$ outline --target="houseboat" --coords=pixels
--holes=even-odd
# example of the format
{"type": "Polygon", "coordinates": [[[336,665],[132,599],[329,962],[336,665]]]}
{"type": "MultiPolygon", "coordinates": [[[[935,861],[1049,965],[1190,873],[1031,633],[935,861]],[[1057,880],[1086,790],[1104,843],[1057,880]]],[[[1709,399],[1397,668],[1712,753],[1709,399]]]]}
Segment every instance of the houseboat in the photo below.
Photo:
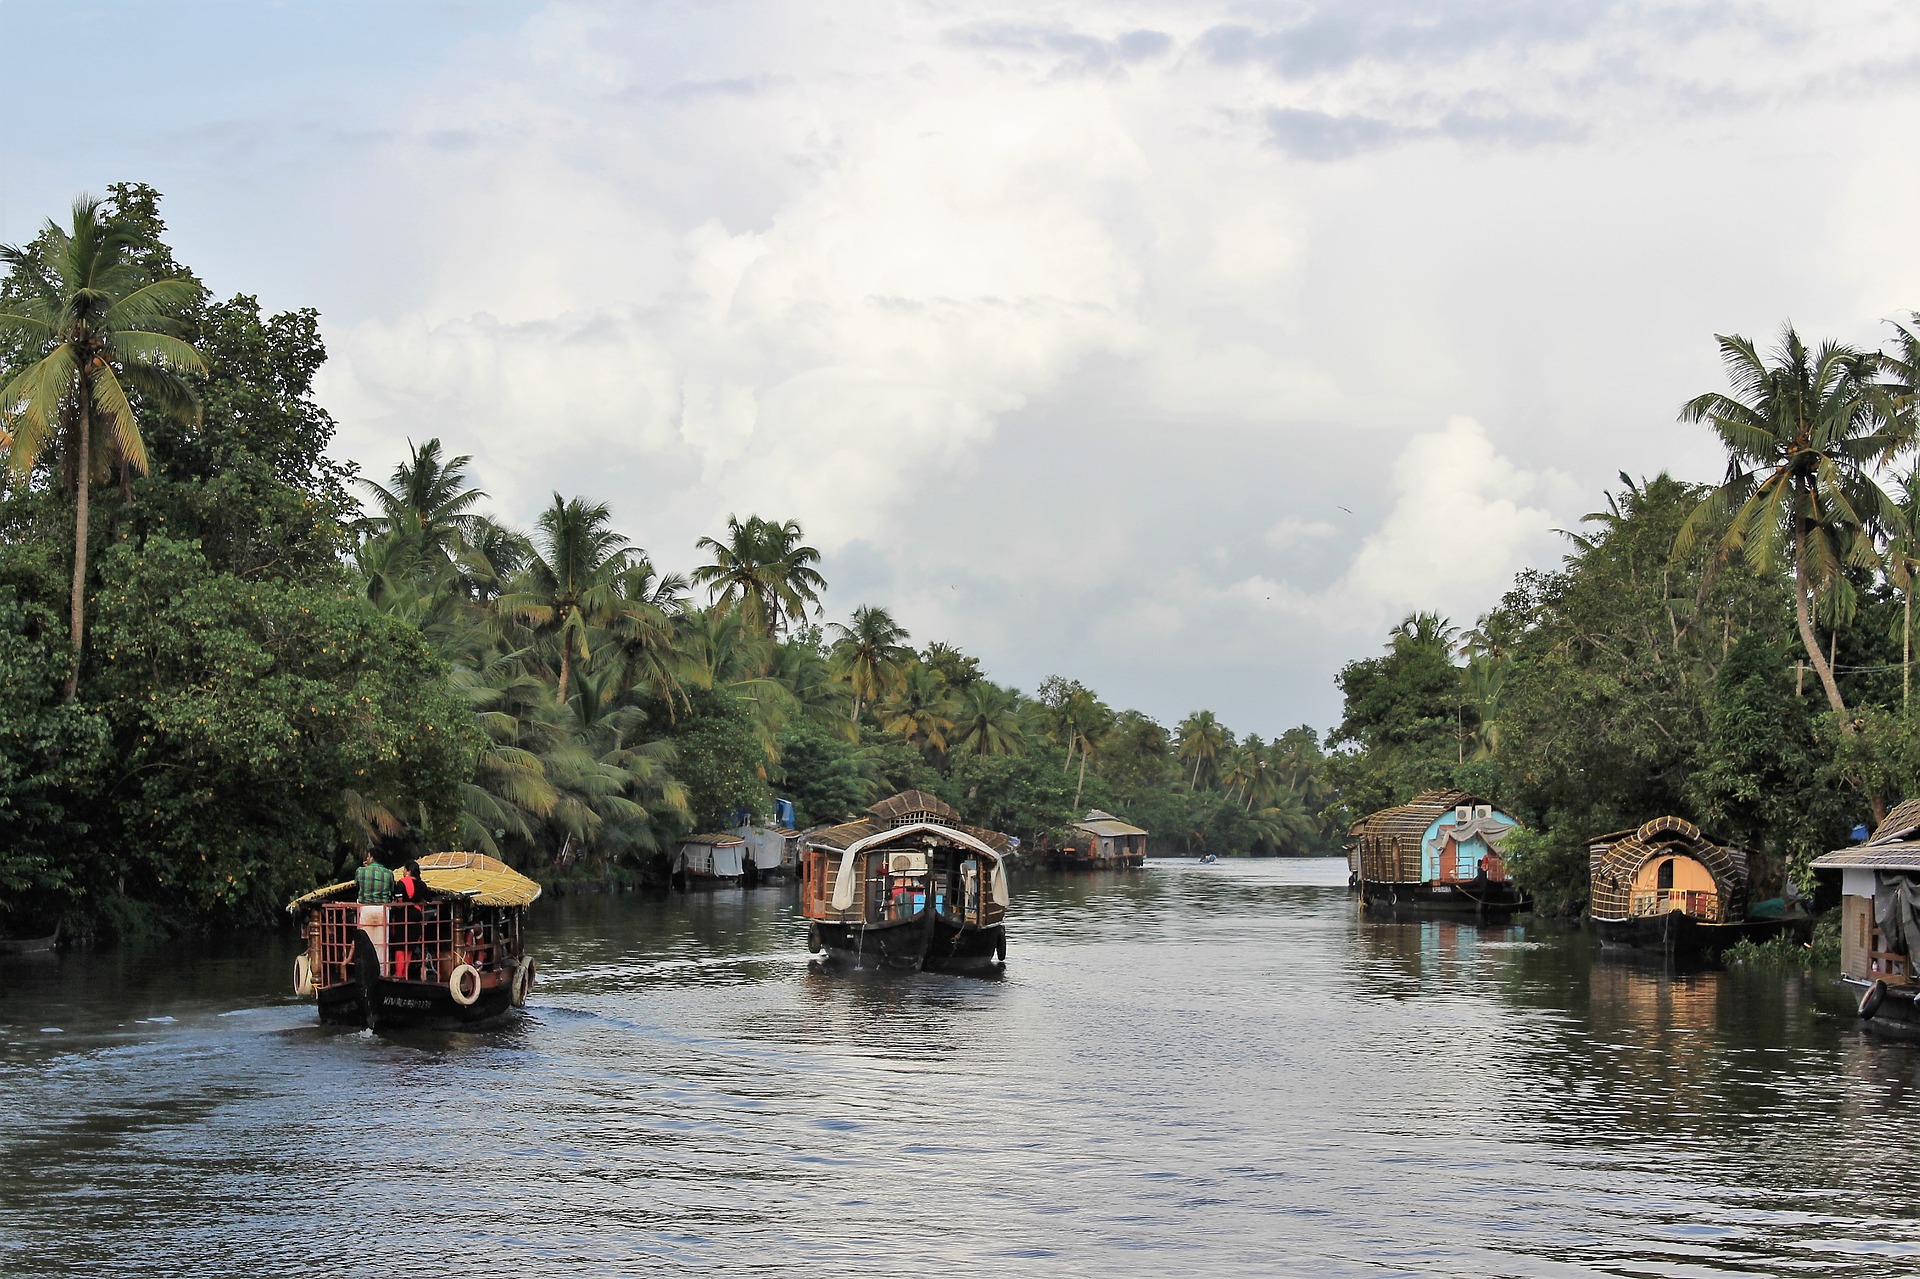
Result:
{"type": "Polygon", "coordinates": [[[964,825],[956,811],[932,795],[912,789],[872,805],[866,818],[810,832],[802,845],[800,887],[802,915],[809,921],[808,948],[834,961],[858,967],[966,970],[1004,963],[1008,886],[1003,860],[1010,841],[1004,834],[964,825]]]}
{"type": "Polygon", "coordinates": [[[1422,792],[1409,802],[1370,814],[1349,827],[1346,849],[1350,867],[1350,883],[1368,908],[1470,914],[1482,917],[1506,916],[1526,906],[1524,894],[1508,879],[1500,848],[1518,822],[1481,797],[1457,789],[1422,792]]]}
{"type": "Polygon", "coordinates": [[[524,1005],[536,979],[535,963],[524,947],[524,919],[528,907],[541,895],[540,885],[499,861],[479,854],[447,851],[418,859],[422,892],[416,900],[358,904],[353,880],[323,887],[294,900],[287,909],[298,919],[304,948],[295,961],[295,995],[316,1000],[321,1020],[375,1026],[437,1021],[475,1024],[524,1005]]]}
{"type": "Polygon", "coordinates": [[[1802,911],[1755,916],[1750,911],[1747,853],[1708,838],[1693,824],[1676,816],[1662,816],[1633,829],[1595,837],[1589,842],[1590,918],[1602,946],[1640,950],[1681,957],[1714,955],[1736,942],[1810,930],[1811,922],[1802,911]]]}
{"type": "Polygon", "coordinates": [[[1872,1032],[1907,1038],[1920,1038],[1920,980],[1916,980],[1913,951],[1920,946],[1920,800],[1907,800],[1893,809],[1866,842],[1814,860],[1812,869],[1841,877],[1841,980],[1858,994],[1858,1012],[1872,1032]]]}
{"type": "Polygon", "coordinates": [[[1070,870],[1097,870],[1138,868],[1143,865],[1148,832],[1141,828],[1133,826],[1102,810],[1094,809],[1074,825],[1075,838],[1072,843],[1049,851],[1048,862],[1053,869],[1070,870]]]}
{"type": "Polygon", "coordinates": [[[745,881],[749,886],[766,881],[786,879],[796,871],[800,833],[794,827],[794,808],[791,800],[775,800],[774,820],[756,826],[745,813],[733,832],[744,841],[743,870],[745,881]]]}
{"type": "Polygon", "coordinates": [[[670,872],[673,886],[683,891],[739,885],[745,876],[746,839],[731,833],[695,834],[681,837],[670,872]]]}

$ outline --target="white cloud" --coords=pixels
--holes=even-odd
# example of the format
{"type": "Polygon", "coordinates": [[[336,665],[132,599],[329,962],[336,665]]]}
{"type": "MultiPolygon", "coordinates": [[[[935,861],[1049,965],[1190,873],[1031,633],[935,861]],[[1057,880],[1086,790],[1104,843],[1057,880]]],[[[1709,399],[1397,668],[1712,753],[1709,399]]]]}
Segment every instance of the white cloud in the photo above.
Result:
{"type": "Polygon", "coordinates": [[[1338,531],[1334,525],[1324,520],[1312,520],[1296,515],[1288,515],[1270,526],[1263,535],[1263,540],[1267,546],[1275,550],[1285,550],[1320,541],[1335,536],[1338,531]]]}

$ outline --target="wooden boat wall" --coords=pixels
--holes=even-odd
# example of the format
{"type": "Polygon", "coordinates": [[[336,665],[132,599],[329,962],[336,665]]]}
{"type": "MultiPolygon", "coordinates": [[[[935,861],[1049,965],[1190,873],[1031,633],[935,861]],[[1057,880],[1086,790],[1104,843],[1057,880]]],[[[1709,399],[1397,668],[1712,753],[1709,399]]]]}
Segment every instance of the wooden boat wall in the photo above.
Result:
{"type": "Polygon", "coordinates": [[[447,851],[418,859],[425,891],[419,901],[358,904],[353,880],[323,887],[294,900],[287,909],[298,918],[305,947],[295,961],[295,994],[315,1000],[322,1019],[374,1026],[438,1020],[466,1023],[487,1020],[525,1003],[537,977],[534,961],[525,950],[525,910],[540,896],[541,886],[503,863],[479,854],[447,851]]]}
{"type": "Polygon", "coordinates": [[[738,885],[745,876],[746,840],[733,833],[697,833],[682,837],[678,846],[672,870],[674,885],[684,890],[738,885]]]}
{"type": "Polygon", "coordinates": [[[1633,830],[1600,835],[1589,842],[1590,920],[1602,945],[1680,956],[1710,956],[1743,939],[1759,940],[1811,926],[1804,916],[1752,918],[1748,914],[1749,876],[1747,853],[1708,838],[1694,824],[1676,816],[1661,816],[1633,830]]]}
{"type": "Polygon", "coordinates": [[[1076,835],[1072,844],[1051,850],[1047,856],[1050,868],[1064,870],[1098,870],[1139,868],[1144,864],[1145,848],[1148,832],[1096,808],[1074,824],[1076,835]]]}
{"type": "Polygon", "coordinates": [[[1010,842],[1004,834],[964,825],[957,812],[936,797],[916,790],[904,792],[871,806],[868,818],[810,832],[801,850],[801,912],[809,921],[809,949],[853,966],[910,969],[966,969],[990,967],[1004,961],[1008,887],[1003,861],[1010,842]]]}
{"type": "Polygon", "coordinates": [[[1481,917],[1504,916],[1526,906],[1524,894],[1509,880],[1499,848],[1519,823],[1482,797],[1458,789],[1422,792],[1406,803],[1369,814],[1349,827],[1347,845],[1351,882],[1368,907],[1420,913],[1466,914],[1481,917]]]}
{"type": "Polygon", "coordinates": [[[1916,977],[1914,951],[1920,948],[1920,800],[1907,800],[1890,811],[1866,843],[1827,854],[1811,863],[1815,871],[1841,879],[1841,980],[1858,995],[1858,1008],[1870,1032],[1920,1040],[1920,978],[1916,977]]]}

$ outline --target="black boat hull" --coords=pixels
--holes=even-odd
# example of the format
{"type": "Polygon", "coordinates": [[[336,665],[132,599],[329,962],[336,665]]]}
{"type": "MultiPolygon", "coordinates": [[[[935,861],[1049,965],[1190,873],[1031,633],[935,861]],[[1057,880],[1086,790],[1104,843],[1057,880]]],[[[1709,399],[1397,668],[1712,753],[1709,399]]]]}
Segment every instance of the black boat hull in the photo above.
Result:
{"type": "Polygon", "coordinates": [[[374,983],[372,991],[363,993],[358,983],[336,986],[318,991],[319,1018],[326,1022],[378,1027],[432,1024],[471,1026],[500,1017],[512,1009],[510,991],[505,987],[482,989],[474,1004],[465,1007],[457,1002],[444,984],[407,982],[384,979],[374,983]]]}
{"type": "Polygon", "coordinates": [[[1812,920],[1801,918],[1769,918],[1712,924],[1676,911],[1618,920],[1590,917],[1603,948],[1623,949],[1685,957],[1711,957],[1744,940],[1763,942],[1782,935],[1795,936],[1804,941],[1810,936],[1812,920]]]}
{"type": "Polygon", "coordinates": [[[976,971],[1001,966],[1005,953],[1005,928],[1000,925],[990,927],[956,926],[936,917],[930,928],[924,918],[881,925],[870,925],[817,922],[810,926],[809,941],[811,950],[823,951],[829,962],[855,968],[940,971],[976,971]]]}
{"type": "Polygon", "coordinates": [[[1383,883],[1370,881],[1358,886],[1364,908],[1372,912],[1395,915],[1452,916],[1478,918],[1504,918],[1529,907],[1525,894],[1510,882],[1478,881],[1455,884],[1416,883],[1383,883]]]}

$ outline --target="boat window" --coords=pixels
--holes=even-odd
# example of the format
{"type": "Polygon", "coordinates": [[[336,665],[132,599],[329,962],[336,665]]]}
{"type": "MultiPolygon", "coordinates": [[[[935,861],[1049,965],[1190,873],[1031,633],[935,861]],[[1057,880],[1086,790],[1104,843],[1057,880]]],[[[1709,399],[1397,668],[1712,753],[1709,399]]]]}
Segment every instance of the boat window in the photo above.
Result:
{"type": "Polygon", "coordinates": [[[1659,868],[1657,887],[1661,890],[1671,890],[1674,886],[1674,860],[1669,858],[1662,861],[1659,868]]]}

